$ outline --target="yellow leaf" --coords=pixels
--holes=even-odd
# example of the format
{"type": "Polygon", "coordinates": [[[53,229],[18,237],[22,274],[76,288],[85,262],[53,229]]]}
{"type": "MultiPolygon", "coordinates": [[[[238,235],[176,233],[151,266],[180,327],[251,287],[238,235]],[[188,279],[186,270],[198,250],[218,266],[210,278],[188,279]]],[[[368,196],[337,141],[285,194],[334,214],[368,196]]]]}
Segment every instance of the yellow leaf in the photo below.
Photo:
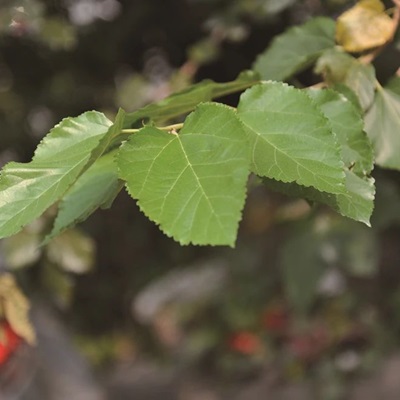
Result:
{"type": "Polygon", "coordinates": [[[30,306],[28,301],[17,285],[12,275],[10,274],[2,274],[0,277],[0,299],[3,309],[5,317],[13,329],[18,335],[26,340],[30,344],[35,344],[36,340],[35,333],[29,319],[28,315],[30,306]]]}
{"type": "Polygon", "coordinates": [[[349,52],[360,52],[380,46],[390,41],[393,35],[395,27],[395,23],[385,12],[385,8],[383,4],[380,0],[361,0],[356,5],[345,12],[338,18],[336,26],[336,40],[338,44],[342,45],[345,50],[349,52]]]}

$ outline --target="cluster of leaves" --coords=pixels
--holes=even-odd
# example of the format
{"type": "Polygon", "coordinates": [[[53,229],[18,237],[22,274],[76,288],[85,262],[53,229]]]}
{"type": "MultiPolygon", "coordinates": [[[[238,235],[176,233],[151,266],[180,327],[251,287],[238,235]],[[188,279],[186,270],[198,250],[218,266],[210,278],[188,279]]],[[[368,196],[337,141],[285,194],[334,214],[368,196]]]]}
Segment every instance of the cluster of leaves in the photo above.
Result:
{"type": "Polygon", "coordinates": [[[98,208],[108,208],[124,185],[147,217],[158,225],[162,231],[182,244],[217,245],[234,245],[246,195],[248,177],[251,172],[262,178],[264,183],[279,191],[329,205],[343,215],[368,225],[372,213],[375,190],[374,181],[370,176],[374,163],[387,168],[399,168],[397,131],[400,111],[400,80],[396,77],[382,88],[376,80],[373,65],[349,54],[357,41],[356,51],[367,51],[389,41],[395,24],[385,13],[380,0],[363,0],[351,10],[341,16],[337,22],[328,18],[315,18],[278,36],[253,65],[254,72],[244,72],[234,81],[226,83],[203,81],[165,99],[128,114],[120,110],[112,123],[103,113],[93,111],[65,119],[51,130],[38,147],[31,162],[26,164],[11,162],[4,167],[0,180],[0,237],[14,235],[45,212],[51,205],[58,204],[58,213],[45,241],[85,219],[98,208]],[[283,83],[311,65],[323,76],[326,88],[299,88],[283,83]],[[213,102],[214,98],[244,90],[236,108],[213,102]],[[376,20],[386,25],[382,35],[374,30],[369,34],[367,27],[376,20]],[[361,45],[357,35],[361,28],[368,41],[361,45]],[[179,122],[162,128],[166,122],[179,122]]]}

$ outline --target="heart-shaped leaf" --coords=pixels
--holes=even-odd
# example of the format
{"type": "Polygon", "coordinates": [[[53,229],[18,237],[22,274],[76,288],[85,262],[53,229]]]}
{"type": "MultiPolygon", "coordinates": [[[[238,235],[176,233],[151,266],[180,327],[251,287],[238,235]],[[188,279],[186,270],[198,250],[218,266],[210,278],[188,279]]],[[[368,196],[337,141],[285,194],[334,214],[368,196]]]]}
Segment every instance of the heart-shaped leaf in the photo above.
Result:
{"type": "Polygon", "coordinates": [[[238,115],[247,129],[251,150],[252,171],[261,176],[284,182],[295,182],[304,186],[313,187],[322,192],[335,193],[345,193],[345,177],[340,152],[340,148],[333,133],[329,122],[319,108],[305,92],[282,83],[272,82],[266,82],[249,88],[241,97],[238,107],[238,115]]]}
{"type": "Polygon", "coordinates": [[[127,188],[131,196],[137,200],[142,211],[153,221],[160,225],[161,230],[182,244],[234,245],[246,193],[246,184],[249,171],[248,147],[245,132],[233,109],[223,105],[214,103],[206,103],[198,107],[187,119],[180,133],[167,133],[152,127],[145,127],[139,133],[135,134],[123,145],[118,157],[120,177],[127,181],[127,188]]]}

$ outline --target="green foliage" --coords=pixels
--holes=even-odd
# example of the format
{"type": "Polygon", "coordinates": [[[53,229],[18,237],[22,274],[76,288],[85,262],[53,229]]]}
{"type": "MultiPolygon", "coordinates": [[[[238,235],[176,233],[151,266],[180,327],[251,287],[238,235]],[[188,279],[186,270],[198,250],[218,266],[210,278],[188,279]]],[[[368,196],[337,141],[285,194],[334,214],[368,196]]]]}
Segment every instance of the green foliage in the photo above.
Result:
{"type": "Polygon", "coordinates": [[[321,191],[331,193],[343,193],[345,178],[339,148],[328,122],[322,113],[304,92],[281,83],[262,83],[251,88],[242,95],[238,107],[238,115],[245,125],[248,133],[252,157],[252,171],[259,175],[285,182],[296,182],[304,186],[311,186],[321,191]]]}
{"type": "Polygon", "coordinates": [[[61,200],[59,206],[59,211],[55,220],[52,231],[46,238],[46,242],[66,229],[84,220],[94,212],[98,207],[105,208],[110,207],[114,199],[121,189],[122,185],[118,178],[117,167],[115,161],[116,150],[112,151],[101,157],[100,157],[112,144],[114,138],[120,134],[123,125],[125,114],[121,109],[116,117],[114,124],[110,127],[106,135],[103,136],[94,150],[91,155],[93,163],[76,181],[61,200]]]}
{"type": "MultiPolygon", "coordinates": [[[[212,368],[215,378],[253,379],[274,359],[280,359],[277,373],[286,381],[308,379],[317,397],[344,398],[346,393],[332,390],[332,372],[341,384],[353,387],[353,379],[376,364],[383,350],[391,352],[400,326],[396,245],[400,220],[399,174],[383,168],[398,169],[397,150],[399,78],[390,79],[398,68],[399,29],[391,46],[351,54],[333,40],[335,20],[311,18],[315,14],[334,15],[355,1],[296,2],[292,0],[201,0],[160,7],[154,2],[114,2],[122,11],[113,22],[99,17],[97,22],[84,25],[71,22],[76,1],[60,6],[34,0],[42,9],[40,18],[34,17],[31,0],[7,0],[11,18],[0,29],[3,51],[0,67],[0,123],[3,138],[0,161],[30,161],[32,144],[62,118],[95,108],[109,117],[91,148],[85,147],[86,121],[78,127],[76,148],[69,153],[87,159],[80,171],[66,171],[60,187],[65,188],[46,203],[44,190],[52,175],[22,179],[29,191],[39,195],[37,213],[32,203],[20,225],[26,226],[0,243],[5,267],[14,273],[27,293],[41,293],[58,308],[74,317],[69,322],[91,342],[94,335],[100,338],[91,349],[116,364],[137,358],[137,352],[178,354],[179,364],[212,368]],[[271,43],[254,65],[258,72],[238,73],[253,64],[254,51],[271,43]],[[134,298],[143,291],[154,306],[137,308],[134,298]],[[234,251],[224,248],[179,247],[173,240],[183,244],[238,246],[234,251]],[[123,308],[135,304],[128,326],[123,308]],[[189,277],[191,258],[206,257],[205,263],[195,263],[189,277]],[[384,147],[390,150],[391,167],[381,156],[384,147]],[[288,24],[308,19],[307,23],[285,31],[288,24]],[[84,226],[89,236],[73,227],[87,220],[84,226]],[[102,338],[108,338],[109,350],[100,349],[102,338]],[[117,196],[114,209],[93,214],[96,210],[110,207],[117,196]],[[182,282],[189,289],[175,296],[182,282]],[[165,324],[173,328],[172,336],[165,331],[165,324]],[[209,74],[213,79],[195,83],[209,74]],[[178,266],[171,276],[168,272],[174,264],[178,266]],[[273,39],[276,31],[284,33],[273,39]]],[[[21,208],[16,197],[16,183],[0,189],[0,201],[15,206],[7,215],[15,216],[21,208]]],[[[60,142],[49,150],[54,168],[63,167],[68,146],[60,142]]],[[[357,31],[364,37],[368,30],[359,23],[357,31]]],[[[41,153],[32,165],[41,164],[41,153]]],[[[32,163],[18,165],[29,169],[32,163]]]]}
{"type": "Polygon", "coordinates": [[[46,238],[47,241],[66,229],[84,220],[94,212],[97,208],[109,208],[116,196],[122,188],[123,184],[119,181],[117,167],[115,161],[116,152],[112,151],[99,159],[84,173],[80,177],[73,186],[63,198],[59,205],[59,211],[55,220],[53,228],[51,232],[46,238]]]}
{"type": "Polygon", "coordinates": [[[334,133],[341,147],[341,153],[343,161],[345,165],[346,181],[346,194],[335,195],[335,201],[333,204],[327,199],[320,198],[320,201],[333,207],[343,215],[359,221],[369,224],[369,219],[373,210],[373,204],[375,189],[373,184],[374,180],[368,177],[373,168],[373,155],[371,145],[366,139],[366,135],[363,129],[363,122],[361,116],[353,105],[348,100],[331,90],[311,90],[307,92],[319,105],[321,109],[330,122],[334,133]]]}
{"type": "Polygon", "coordinates": [[[373,158],[372,149],[363,129],[363,119],[358,110],[345,97],[334,91],[329,89],[325,90],[310,89],[306,93],[318,104],[325,116],[329,120],[332,130],[340,145],[342,159],[347,169],[351,170],[356,174],[362,177],[369,175],[373,168],[373,158]]]}
{"type": "Polygon", "coordinates": [[[210,80],[205,80],[186,89],[180,92],[173,94],[157,103],[150,104],[132,113],[126,115],[125,126],[128,127],[139,125],[145,120],[162,121],[168,120],[190,112],[201,102],[209,101],[216,98],[243,90],[259,81],[259,75],[251,71],[243,71],[235,81],[224,83],[217,83],[210,80]]]}
{"type": "Polygon", "coordinates": [[[167,133],[151,127],[144,128],[123,145],[118,158],[118,162],[121,178],[127,181],[128,192],[136,199],[143,212],[152,220],[156,222],[166,234],[173,237],[182,244],[227,244],[233,246],[236,238],[236,232],[245,198],[249,159],[244,130],[233,109],[214,103],[207,103],[199,106],[187,119],[179,135],[167,133]]]}
{"type": "Polygon", "coordinates": [[[314,19],[303,25],[294,27],[290,29],[286,32],[276,37],[271,44],[257,59],[253,66],[254,70],[260,73],[263,79],[269,79],[278,81],[287,79],[306,68],[314,63],[324,50],[334,47],[335,43],[335,24],[333,20],[329,18],[320,17],[314,19]]]}
{"type": "Polygon", "coordinates": [[[325,51],[316,63],[315,72],[323,75],[326,83],[330,85],[343,84],[350,88],[357,95],[359,103],[364,111],[369,109],[373,101],[375,92],[376,82],[375,71],[372,65],[364,64],[357,59],[339,49],[336,48],[325,51]]]}
{"type": "Polygon", "coordinates": [[[0,237],[14,235],[58,201],[58,213],[46,241],[84,220],[98,208],[109,207],[124,184],[145,215],[159,226],[162,231],[182,244],[217,245],[234,245],[247,191],[247,181],[250,173],[258,175],[271,189],[327,205],[345,216],[368,225],[373,210],[375,190],[372,174],[375,153],[377,163],[383,167],[399,169],[398,157],[400,145],[397,135],[400,125],[400,79],[396,78],[383,88],[377,83],[374,67],[334,46],[335,21],[325,18],[315,18],[278,36],[253,65],[257,72],[245,71],[233,82],[219,83],[208,80],[193,85],[156,103],[148,105],[129,114],[120,109],[113,123],[99,112],[88,112],[78,117],[65,119],[51,131],[38,147],[31,163],[9,163],[3,170],[0,180],[0,237]],[[285,80],[313,64],[324,80],[324,89],[300,89],[281,82],[260,81],[259,74],[266,79],[285,80]],[[209,101],[215,98],[243,91],[237,109],[209,101]],[[167,126],[157,126],[165,123],[173,123],[167,126]]]}
{"type": "Polygon", "coordinates": [[[399,133],[400,119],[400,78],[395,78],[384,87],[378,86],[374,102],[366,117],[366,129],[374,146],[376,155],[376,163],[383,167],[394,169],[400,169],[400,159],[399,155],[400,141],[399,133]]]}
{"type": "Polygon", "coordinates": [[[38,147],[31,162],[27,164],[13,162],[6,165],[3,170],[0,179],[0,237],[9,236],[16,233],[24,226],[38,217],[49,207],[62,197],[66,191],[75,181],[79,176],[93,161],[91,154],[97,147],[100,141],[107,133],[112,124],[103,114],[96,112],[87,112],[76,118],[66,118],[60,124],[56,125],[38,147]]]}

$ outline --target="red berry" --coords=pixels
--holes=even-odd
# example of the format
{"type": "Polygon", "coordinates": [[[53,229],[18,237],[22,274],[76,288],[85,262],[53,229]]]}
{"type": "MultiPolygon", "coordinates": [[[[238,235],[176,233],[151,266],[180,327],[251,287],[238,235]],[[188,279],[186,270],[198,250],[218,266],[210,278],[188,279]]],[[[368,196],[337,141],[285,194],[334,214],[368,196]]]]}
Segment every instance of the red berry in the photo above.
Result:
{"type": "Polygon", "coordinates": [[[231,348],[236,351],[243,354],[249,355],[254,354],[261,349],[261,342],[258,336],[250,332],[246,331],[242,331],[234,334],[231,338],[229,343],[231,348]]]}
{"type": "Polygon", "coordinates": [[[2,341],[0,341],[0,366],[4,364],[15,351],[19,346],[22,341],[21,337],[17,335],[10,325],[6,320],[1,323],[1,328],[3,332],[4,337],[2,341]]]}

